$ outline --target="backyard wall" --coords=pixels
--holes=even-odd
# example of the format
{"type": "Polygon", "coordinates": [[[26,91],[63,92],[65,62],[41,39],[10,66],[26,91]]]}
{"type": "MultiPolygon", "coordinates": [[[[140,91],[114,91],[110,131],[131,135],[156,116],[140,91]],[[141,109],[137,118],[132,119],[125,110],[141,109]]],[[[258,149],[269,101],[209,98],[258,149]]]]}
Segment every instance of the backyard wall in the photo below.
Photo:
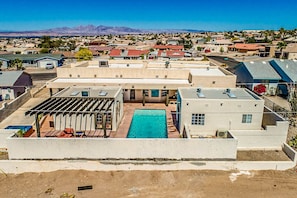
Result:
{"type": "Polygon", "coordinates": [[[266,130],[229,130],[229,131],[232,135],[234,137],[238,139],[238,148],[239,150],[272,149],[281,149],[284,142],[285,144],[289,125],[287,121],[277,121],[275,125],[270,126],[266,126],[266,130]]]}
{"type": "Polygon", "coordinates": [[[3,106],[0,109],[0,122],[4,120],[6,118],[12,113],[15,111],[21,106],[28,101],[31,97],[30,91],[27,89],[24,93],[9,103],[7,103],[3,106]]]}
{"type": "Polygon", "coordinates": [[[0,129],[0,149],[3,148],[7,148],[7,146],[6,139],[12,135],[13,134],[17,132],[19,130],[13,129],[0,129]]]}
{"type": "Polygon", "coordinates": [[[93,159],[221,159],[236,159],[237,147],[237,139],[163,139],[116,139],[82,138],[16,138],[12,137],[7,139],[8,151],[10,159],[93,159]]]}

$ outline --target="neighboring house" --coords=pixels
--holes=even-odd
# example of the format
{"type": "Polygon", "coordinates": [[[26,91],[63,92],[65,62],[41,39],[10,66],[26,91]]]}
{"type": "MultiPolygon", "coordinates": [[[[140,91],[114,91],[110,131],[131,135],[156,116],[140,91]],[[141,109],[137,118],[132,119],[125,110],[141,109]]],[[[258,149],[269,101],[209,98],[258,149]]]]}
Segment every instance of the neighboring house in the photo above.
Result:
{"type": "Polygon", "coordinates": [[[91,52],[92,52],[93,56],[97,56],[109,54],[110,52],[114,47],[110,46],[104,46],[92,45],[88,47],[91,52]]]}
{"type": "Polygon", "coordinates": [[[282,56],[284,59],[297,60],[297,43],[291,43],[287,45],[285,49],[282,50],[282,56]]]}
{"type": "Polygon", "coordinates": [[[125,101],[136,102],[163,102],[168,104],[168,99],[174,99],[176,96],[177,87],[189,87],[193,86],[212,87],[235,87],[236,81],[236,76],[225,70],[216,66],[210,67],[208,61],[177,61],[150,61],[146,60],[142,61],[138,60],[109,60],[107,61],[98,61],[90,61],[86,63],[80,63],[72,64],[71,67],[63,67],[57,68],[57,78],[47,82],[47,87],[51,89],[60,89],[75,85],[86,86],[121,86],[123,89],[123,96],[125,101]]]}
{"type": "Polygon", "coordinates": [[[274,59],[270,61],[271,66],[274,68],[281,77],[281,80],[277,90],[279,95],[286,97],[289,95],[289,90],[291,85],[295,85],[297,81],[297,60],[288,60],[278,59],[274,59]]]}
{"type": "Polygon", "coordinates": [[[219,40],[211,40],[211,41],[206,43],[206,45],[204,45],[204,50],[207,52],[215,52],[217,53],[228,52],[228,47],[234,43],[229,39],[223,39],[219,40]]]}
{"type": "Polygon", "coordinates": [[[167,45],[180,45],[182,42],[182,40],[177,38],[175,39],[169,39],[166,41],[167,45]]]}
{"type": "Polygon", "coordinates": [[[27,73],[22,71],[0,71],[0,99],[3,100],[9,100],[14,99],[24,93],[27,87],[31,87],[33,85],[32,82],[31,76],[27,73]]]}
{"type": "Polygon", "coordinates": [[[184,50],[184,46],[178,45],[156,45],[155,44],[154,49],[159,50],[175,50],[180,51],[184,50]]]}
{"type": "Polygon", "coordinates": [[[265,47],[257,44],[247,44],[237,43],[228,47],[228,51],[234,51],[242,53],[257,54],[259,54],[260,51],[265,51],[265,47]]]}
{"type": "Polygon", "coordinates": [[[275,95],[278,84],[278,83],[281,79],[281,77],[273,68],[270,64],[269,62],[263,61],[252,61],[248,62],[242,62],[238,64],[235,68],[235,73],[237,77],[237,84],[248,88],[251,90],[256,91],[256,93],[261,94],[266,94],[275,95]],[[265,92],[261,93],[257,91],[257,87],[260,85],[265,85],[265,92]]]}
{"type": "Polygon", "coordinates": [[[149,52],[148,50],[142,50],[124,49],[112,49],[109,54],[110,58],[118,60],[129,59],[133,60],[142,59],[146,59],[146,57],[149,52]]]}
{"type": "Polygon", "coordinates": [[[42,48],[28,48],[22,53],[25,54],[39,54],[39,53],[41,49],[42,48]]]}
{"type": "Polygon", "coordinates": [[[163,50],[165,51],[159,50],[158,53],[157,57],[163,59],[176,60],[184,57],[185,56],[185,52],[176,50],[163,50]]]}
{"type": "Polygon", "coordinates": [[[283,82],[292,83],[296,83],[297,81],[297,60],[288,60],[278,59],[274,59],[270,61],[271,66],[274,68],[281,77],[281,81],[283,82]]]}
{"type": "Polygon", "coordinates": [[[288,122],[264,106],[264,100],[247,89],[239,88],[224,89],[222,88],[192,88],[179,88],[177,98],[177,107],[176,118],[178,127],[180,132],[183,137],[198,138],[203,138],[206,142],[217,137],[225,138],[226,143],[234,138],[234,139],[238,140],[237,149],[250,149],[265,148],[272,149],[274,146],[280,148],[286,141],[289,123],[288,122]]]}
{"type": "Polygon", "coordinates": [[[35,67],[46,68],[46,65],[49,64],[53,65],[54,67],[61,66],[62,66],[64,59],[63,55],[61,54],[11,54],[9,55],[0,55],[0,61],[4,62],[3,63],[2,68],[8,68],[12,61],[16,59],[20,59],[21,60],[23,64],[22,66],[25,67],[35,67]]]}

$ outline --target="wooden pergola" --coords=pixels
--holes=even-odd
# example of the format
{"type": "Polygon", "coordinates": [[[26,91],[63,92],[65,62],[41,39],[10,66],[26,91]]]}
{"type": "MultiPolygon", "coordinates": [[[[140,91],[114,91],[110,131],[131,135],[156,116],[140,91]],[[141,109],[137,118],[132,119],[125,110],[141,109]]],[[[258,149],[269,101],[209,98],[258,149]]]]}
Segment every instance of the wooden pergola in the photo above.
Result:
{"type": "Polygon", "coordinates": [[[37,136],[40,137],[39,115],[43,114],[44,115],[70,115],[68,116],[75,115],[83,114],[96,115],[101,114],[103,118],[104,137],[106,137],[106,115],[113,112],[112,107],[114,102],[114,98],[109,98],[87,97],[51,97],[40,104],[31,109],[26,112],[25,111],[25,115],[29,115],[31,116],[35,115],[35,121],[37,133],[37,136]]]}

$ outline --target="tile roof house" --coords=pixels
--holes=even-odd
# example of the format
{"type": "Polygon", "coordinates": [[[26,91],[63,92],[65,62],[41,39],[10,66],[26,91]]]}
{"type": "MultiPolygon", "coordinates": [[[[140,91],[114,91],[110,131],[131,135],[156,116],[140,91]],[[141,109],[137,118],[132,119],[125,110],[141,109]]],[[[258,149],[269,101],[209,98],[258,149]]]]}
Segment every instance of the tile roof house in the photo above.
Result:
{"type": "Polygon", "coordinates": [[[184,48],[184,46],[178,45],[156,45],[155,44],[154,49],[161,50],[177,50],[182,51],[184,48]]]}
{"type": "Polygon", "coordinates": [[[185,53],[186,52],[175,50],[163,50],[165,51],[159,50],[158,53],[158,58],[162,58],[174,60],[172,59],[179,59],[184,57],[185,53]]]}
{"type": "Polygon", "coordinates": [[[110,58],[115,59],[133,59],[135,60],[140,59],[144,59],[145,57],[149,52],[149,50],[139,50],[127,49],[129,50],[123,49],[112,49],[109,54],[110,58]]]}
{"type": "Polygon", "coordinates": [[[31,77],[28,73],[21,71],[0,71],[0,100],[7,100],[14,99],[20,95],[25,92],[26,88],[32,86],[32,81],[31,77]]]}
{"type": "Polygon", "coordinates": [[[88,47],[91,52],[92,52],[93,56],[97,56],[106,54],[110,53],[110,51],[115,47],[111,46],[103,46],[95,45],[91,45],[88,47]]]}
{"type": "Polygon", "coordinates": [[[235,72],[234,72],[237,76],[237,84],[239,84],[248,88],[254,91],[259,94],[268,94],[275,95],[278,84],[278,83],[281,79],[281,77],[273,68],[268,61],[251,61],[249,62],[242,62],[238,64],[235,68],[235,72]],[[265,86],[265,88],[260,91],[258,86],[265,86]]]}
{"type": "Polygon", "coordinates": [[[230,51],[235,51],[243,53],[249,53],[247,52],[257,53],[261,50],[265,50],[265,47],[257,44],[248,44],[240,43],[236,43],[236,44],[229,46],[228,49],[230,51]]]}

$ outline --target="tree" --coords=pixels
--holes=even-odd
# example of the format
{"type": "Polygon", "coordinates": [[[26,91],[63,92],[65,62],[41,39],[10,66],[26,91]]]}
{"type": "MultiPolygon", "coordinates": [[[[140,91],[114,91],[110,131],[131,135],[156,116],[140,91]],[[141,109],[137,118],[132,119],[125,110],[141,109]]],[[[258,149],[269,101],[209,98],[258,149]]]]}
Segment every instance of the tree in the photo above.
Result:
{"type": "Polygon", "coordinates": [[[78,61],[87,60],[91,60],[93,56],[91,51],[90,50],[85,48],[81,48],[75,55],[75,57],[76,57],[78,61]]]}
{"type": "Polygon", "coordinates": [[[224,53],[224,48],[222,46],[220,49],[221,54],[224,53]]]}
{"type": "Polygon", "coordinates": [[[21,70],[22,68],[22,60],[18,59],[16,59],[12,61],[10,65],[11,68],[16,68],[17,70],[21,70]]]}
{"type": "Polygon", "coordinates": [[[282,41],[283,42],[278,42],[277,45],[277,49],[279,49],[282,53],[282,51],[285,47],[286,49],[287,43],[282,41]]]}
{"type": "Polygon", "coordinates": [[[0,61],[0,72],[1,70],[1,66],[2,68],[3,63],[4,62],[0,61]]]}
{"type": "Polygon", "coordinates": [[[255,37],[254,36],[252,37],[248,37],[247,42],[248,43],[256,43],[255,37]]]}
{"type": "Polygon", "coordinates": [[[49,53],[50,49],[49,51],[49,48],[43,48],[38,52],[42,53],[40,54],[49,53]]]}

